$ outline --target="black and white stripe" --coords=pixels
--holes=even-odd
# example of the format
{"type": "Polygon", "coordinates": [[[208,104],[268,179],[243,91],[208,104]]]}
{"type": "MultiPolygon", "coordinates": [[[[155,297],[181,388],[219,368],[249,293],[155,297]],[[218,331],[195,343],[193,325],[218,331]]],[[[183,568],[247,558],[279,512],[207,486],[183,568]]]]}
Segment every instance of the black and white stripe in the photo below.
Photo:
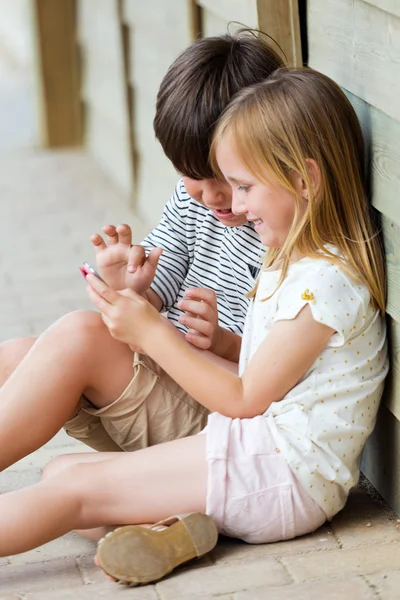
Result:
{"type": "Polygon", "coordinates": [[[170,320],[180,329],[185,331],[185,327],[178,323],[178,318],[182,311],[175,306],[182,297],[188,287],[205,287],[216,291],[218,304],[220,325],[241,335],[249,301],[244,295],[252,289],[261,265],[264,249],[251,223],[238,227],[226,227],[206,208],[191,198],[180,179],[174,193],[164,210],[160,223],[145,239],[142,243],[147,252],[156,247],[162,247],[163,251],[152,287],[162,300],[170,320]]]}

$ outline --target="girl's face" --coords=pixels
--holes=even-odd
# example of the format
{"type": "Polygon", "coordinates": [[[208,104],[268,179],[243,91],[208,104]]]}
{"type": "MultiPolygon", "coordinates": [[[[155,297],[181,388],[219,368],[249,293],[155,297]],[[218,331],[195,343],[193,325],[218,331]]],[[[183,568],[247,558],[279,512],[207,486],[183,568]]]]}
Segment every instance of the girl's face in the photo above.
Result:
{"type": "MultiPolygon", "coordinates": [[[[219,167],[232,189],[232,210],[235,214],[245,216],[247,220],[253,222],[256,230],[265,246],[273,248],[279,248],[283,246],[293,223],[295,212],[295,199],[294,194],[283,187],[271,173],[265,173],[268,184],[257,180],[246,168],[233,150],[228,137],[224,136],[217,146],[216,156],[219,167]]],[[[293,182],[298,194],[300,205],[298,220],[303,216],[307,206],[307,201],[304,197],[304,192],[301,177],[294,175],[293,182]]]]}

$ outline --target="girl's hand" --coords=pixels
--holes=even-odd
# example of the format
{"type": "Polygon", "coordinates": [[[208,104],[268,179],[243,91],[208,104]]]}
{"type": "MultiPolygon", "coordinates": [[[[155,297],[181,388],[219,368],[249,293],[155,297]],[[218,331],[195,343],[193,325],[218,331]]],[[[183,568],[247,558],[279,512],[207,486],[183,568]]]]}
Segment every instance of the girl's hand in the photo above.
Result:
{"type": "Polygon", "coordinates": [[[133,347],[142,348],[146,340],[157,339],[158,329],[162,327],[162,318],[156,309],[145,299],[134,291],[126,289],[119,293],[90,273],[86,278],[89,285],[87,289],[91,301],[101,313],[104,322],[109,330],[112,337],[133,347]]]}
{"type": "Polygon", "coordinates": [[[132,230],[127,224],[117,225],[109,225],[102,227],[102,233],[106,235],[106,240],[97,233],[90,238],[95,250],[97,269],[102,277],[114,290],[131,289],[141,294],[148,290],[153,280],[157,266],[162,250],[158,248],[152,250],[147,257],[143,248],[139,245],[132,246],[132,230]]]}
{"type": "Polygon", "coordinates": [[[218,313],[217,300],[215,292],[209,289],[203,288],[190,288],[185,291],[184,298],[178,303],[178,307],[186,312],[179,317],[179,322],[188,327],[188,331],[185,336],[188,342],[200,349],[213,351],[218,344],[221,333],[221,329],[218,324],[218,313]]]}

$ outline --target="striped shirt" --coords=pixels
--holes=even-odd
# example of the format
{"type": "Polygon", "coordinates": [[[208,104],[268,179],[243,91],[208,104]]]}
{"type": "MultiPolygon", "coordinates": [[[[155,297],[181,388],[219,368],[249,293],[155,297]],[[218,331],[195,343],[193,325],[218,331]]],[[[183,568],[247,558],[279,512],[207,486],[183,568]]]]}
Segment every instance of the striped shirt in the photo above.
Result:
{"type": "Polygon", "coordinates": [[[219,315],[219,325],[238,334],[242,333],[249,301],[245,296],[253,287],[261,265],[264,249],[257,234],[250,223],[237,227],[229,227],[222,224],[209,210],[190,197],[186,190],[182,180],[179,180],[172,197],[165,207],[160,223],[145,239],[142,243],[148,253],[155,246],[163,249],[155,277],[151,286],[163,302],[163,310],[167,311],[169,319],[183,332],[188,329],[177,321],[182,312],[176,305],[183,297],[185,290],[190,287],[199,287],[212,289],[216,292],[219,315]]]}

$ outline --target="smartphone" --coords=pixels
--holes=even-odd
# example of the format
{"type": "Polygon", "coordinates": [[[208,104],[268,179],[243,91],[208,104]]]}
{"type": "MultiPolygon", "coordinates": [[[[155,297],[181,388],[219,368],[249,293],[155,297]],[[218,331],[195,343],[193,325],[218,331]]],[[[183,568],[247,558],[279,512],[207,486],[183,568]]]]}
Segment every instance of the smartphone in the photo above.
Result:
{"type": "Polygon", "coordinates": [[[106,283],[99,273],[95,270],[93,266],[86,262],[84,262],[82,266],[79,267],[80,270],[83,276],[86,278],[87,274],[91,273],[92,274],[93,274],[99,279],[103,282],[106,283]]]}

